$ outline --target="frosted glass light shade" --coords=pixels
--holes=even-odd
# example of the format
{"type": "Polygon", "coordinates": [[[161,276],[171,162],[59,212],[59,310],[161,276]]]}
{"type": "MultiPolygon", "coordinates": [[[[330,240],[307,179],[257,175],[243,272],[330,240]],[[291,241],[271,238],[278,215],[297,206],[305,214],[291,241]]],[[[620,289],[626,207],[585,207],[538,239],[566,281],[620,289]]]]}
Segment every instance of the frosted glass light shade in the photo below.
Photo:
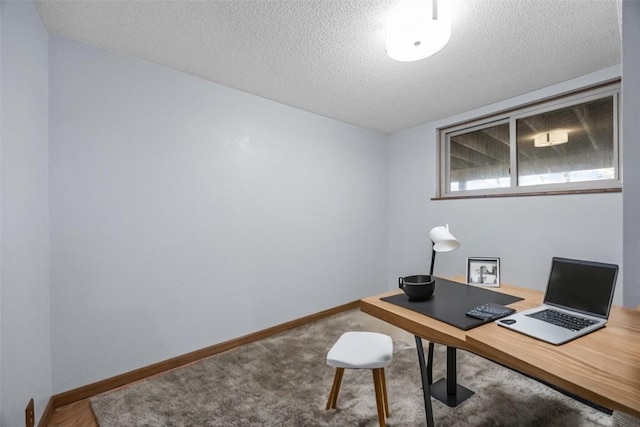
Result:
{"type": "Polygon", "coordinates": [[[445,0],[407,0],[401,3],[387,21],[386,46],[386,52],[393,59],[404,62],[420,60],[432,55],[442,49],[447,43],[451,36],[451,24],[450,15],[445,0]]]}
{"type": "Polygon", "coordinates": [[[452,251],[456,249],[460,246],[460,242],[449,232],[448,225],[444,226],[438,226],[433,228],[430,232],[430,238],[433,243],[433,250],[436,252],[447,252],[452,251]]]}

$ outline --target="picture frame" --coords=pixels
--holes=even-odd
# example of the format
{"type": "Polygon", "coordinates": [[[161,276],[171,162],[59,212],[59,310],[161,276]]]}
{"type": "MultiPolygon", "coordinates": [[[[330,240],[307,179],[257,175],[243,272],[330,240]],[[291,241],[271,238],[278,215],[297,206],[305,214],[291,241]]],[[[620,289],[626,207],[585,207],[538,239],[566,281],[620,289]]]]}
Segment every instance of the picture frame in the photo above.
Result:
{"type": "Polygon", "coordinates": [[[500,258],[492,257],[472,257],[467,258],[466,277],[467,284],[476,286],[487,287],[500,287],[500,258]]]}

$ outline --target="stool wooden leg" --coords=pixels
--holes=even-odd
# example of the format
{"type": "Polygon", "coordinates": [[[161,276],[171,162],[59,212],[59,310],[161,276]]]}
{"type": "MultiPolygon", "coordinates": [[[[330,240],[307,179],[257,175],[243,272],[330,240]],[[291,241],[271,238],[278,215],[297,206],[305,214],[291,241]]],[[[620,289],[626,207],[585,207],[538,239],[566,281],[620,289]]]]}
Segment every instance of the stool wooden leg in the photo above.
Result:
{"type": "Polygon", "coordinates": [[[333,383],[328,400],[326,407],[326,409],[335,409],[343,375],[344,373],[344,368],[336,368],[336,370],[333,383]]]}
{"type": "Polygon", "coordinates": [[[386,379],[385,372],[384,368],[381,368],[380,371],[381,378],[381,382],[383,394],[383,398],[386,417],[389,417],[390,413],[389,412],[388,400],[386,384],[386,379]]]}
{"type": "Polygon", "coordinates": [[[385,419],[384,398],[384,394],[382,384],[382,378],[381,367],[376,369],[372,369],[374,382],[374,386],[376,395],[376,399],[379,421],[380,427],[385,427],[386,425],[385,419]]]}

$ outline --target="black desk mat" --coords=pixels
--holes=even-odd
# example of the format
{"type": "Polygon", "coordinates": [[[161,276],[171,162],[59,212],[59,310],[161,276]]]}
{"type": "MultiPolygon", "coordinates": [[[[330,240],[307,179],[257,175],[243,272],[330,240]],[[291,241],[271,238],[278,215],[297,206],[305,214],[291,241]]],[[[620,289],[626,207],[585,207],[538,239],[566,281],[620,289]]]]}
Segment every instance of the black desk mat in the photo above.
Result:
{"type": "Polygon", "coordinates": [[[401,306],[446,323],[463,330],[468,330],[487,322],[486,321],[470,317],[465,314],[471,308],[491,302],[496,304],[507,305],[522,300],[521,298],[465,284],[454,282],[444,279],[436,278],[436,285],[433,295],[425,301],[411,301],[404,293],[384,298],[382,300],[396,305],[401,306]]]}

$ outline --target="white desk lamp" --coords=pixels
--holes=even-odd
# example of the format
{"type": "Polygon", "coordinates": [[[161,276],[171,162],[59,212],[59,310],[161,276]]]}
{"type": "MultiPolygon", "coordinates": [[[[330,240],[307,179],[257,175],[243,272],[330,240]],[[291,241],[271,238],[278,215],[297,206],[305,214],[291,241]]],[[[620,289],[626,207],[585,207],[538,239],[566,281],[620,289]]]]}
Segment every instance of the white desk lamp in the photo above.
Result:
{"type": "Polygon", "coordinates": [[[448,223],[447,225],[434,227],[430,232],[429,235],[432,242],[432,254],[430,272],[431,277],[433,274],[436,252],[449,252],[455,250],[460,246],[460,242],[449,232],[448,223]]]}

